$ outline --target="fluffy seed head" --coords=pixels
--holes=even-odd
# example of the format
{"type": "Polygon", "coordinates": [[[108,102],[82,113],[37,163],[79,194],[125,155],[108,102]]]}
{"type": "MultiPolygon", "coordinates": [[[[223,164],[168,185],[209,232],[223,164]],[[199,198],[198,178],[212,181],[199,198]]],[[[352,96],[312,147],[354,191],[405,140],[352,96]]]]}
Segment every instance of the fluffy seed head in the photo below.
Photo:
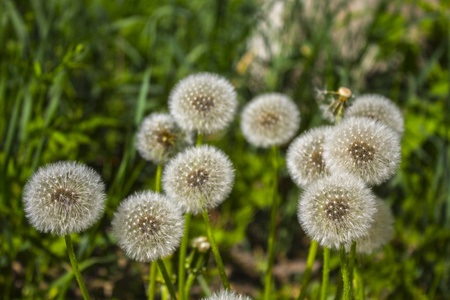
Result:
{"type": "MultiPolygon", "coordinates": [[[[356,251],[359,253],[370,254],[374,251],[388,243],[392,237],[394,230],[394,218],[390,209],[386,203],[380,199],[377,199],[376,202],[377,211],[374,217],[374,222],[369,230],[368,234],[358,240],[356,246],[356,251]]],[[[347,252],[350,248],[350,245],[347,246],[347,252]]]]}
{"type": "Polygon", "coordinates": [[[351,173],[359,176],[367,183],[373,185],[380,184],[393,176],[397,168],[401,158],[399,137],[393,130],[380,122],[366,118],[349,118],[342,121],[334,128],[329,136],[325,139],[324,148],[324,154],[325,162],[330,169],[331,174],[337,174],[343,172],[351,173]]]}
{"type": "Polygon", "coordinates": [[[269,147],[275,145],[281,145],[288,142],[295,134],[299,128],[300,118],[300,114],[298,109],[294,102],[288,97],[282,94],[273,93],[259,95],[252,100],[244,107],[241,118],[241,129],[247,141],[252,144],[259,147],[269,147]]]}
{"type": "Polygon", "coordinates": [[[100,218],[103,213],[106,198],[104,185],[100,176],[92,169],[83,164],[69,161],[63,161],[50,164],[40,168],[28,181],[25,186],[23,199],[25,212],[30,223],[38,230],[42,232],[49,233],[61,236],[69,234],[83,231],[90,227],[100,218]]]}
{"type": "Polygon", "coordinates": [[[211,73],[199,73],[187,77],[182,80],[175,86],[170,95],[169,100],[169,106],[170,112],[174,117],[179,126],[186,130],[191,131],[196,130],[202,133],[208,134],[216,132],[226,128],[233,118],[237,107],[237,96],[234,88],[229,81],[222,77],[211,73]]]}
{"type": "Polygon", "coordinates": [[[385,97],[380,95],[372,94],[368,94],[357,97],[353,103],[345,112],[345,117],[366,117],[374,119],[379,121],[387,125],[401,136],[403,135],[404,131],[404,119],[400,110],[392,101],[385,97]]]}
{"type": "Polygon", "coordinates": [[[200,213],[203,209],[207,210],[216,207],[226,199],[232,189],[234,178],[234,171],[231,162],[223,152],[212,146],[205,145],[198,147],[192,147],[179,154],[173,159],[169,161],[164,171],[162,180],[167,195],[182,206],[187,212],[195,214],[200,213]]]}
{"type": "Polygon", "coordinates": [[[119,246],[125,251],[126,255],[135,260],[142,262],[150,262],[170,255],[176,250],[179,245],[183,235],[184,225],[184,220],[180,207],[166,196],[150,191],[143,191],[130,196],[121,203],[113,218],[112,224],[114,234],[118,241],[119,246]]]}
{"type": "Polygon", "coordinates": [[[316,240],[319,244],[325,247],[338,248],[342,245],[346,245],[366,235],[372,226],[374,215],[376,211],[376,205],[374,196],[361,179],[349,174],[341,174],[323,178],[314,182],[305,189],[299,201],[298,216],[301,226],[306,233],[312,240],[316,240]]]}
{"type": "Polygon", "coordinates": [[[136,145],[138,152],[145,159],[157,163],[164,163],[173,155],[188,145],[192,144],[192,134],[186,132],[179,127],[178,126],[171,115],[160,113],[153,113],[146,117],[141,124],[137,134],[136,145]]]}
{"type": "Polygon", "coordinates": [[[221,290],[217,292],[210,296],[211,297],[203,298],[203,300],[251,300],[251,298],[246,296],[240,295],[233,291],[229,290],[221,290]]]}
{"type": "Polygon", "coordinates": [[[329,173],[323,157],[323,145],[325,138],[331,131],[331,127],[326,126],[310,129],[302,134],[291,143],[288,149],[286,160],[288,170],[291,177],[298,186],[303,187],[318,179],[323,177],[329,173]]]}

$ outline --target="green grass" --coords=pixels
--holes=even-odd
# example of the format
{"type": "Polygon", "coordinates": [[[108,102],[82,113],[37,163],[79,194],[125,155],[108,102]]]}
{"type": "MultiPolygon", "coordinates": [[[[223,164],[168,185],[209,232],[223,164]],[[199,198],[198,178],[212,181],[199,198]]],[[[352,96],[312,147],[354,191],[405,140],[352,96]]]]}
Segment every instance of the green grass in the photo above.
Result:
{"type": "MultiPolygon", "coordinates": [[[[359,258],[367,299],[445,299],[450,297],[450,249],[449,102],[450,37],[449,4],[429,1],[379,1],[361,12],[350,12],[350,1],[326,2],[314,1],[313,8],[307,8],[299,1],[289,2],[281,35],[266,35],[258,29],[258,22],[270,23],[259,2],[239,0],[218,1],[129,1],[3,0],[0,4],[0,287],[0,298],[64,299],[74,297],[78,288],[69,264],[63,239],[37,232],[25,219],[22,202],[22,189],[27,179],[40,166],[59,160],[76,160],[88,164],[101,173],[109,188],[106,213],[96,226],[74,238],[74,245],[83,275],[93,298],[145,298],[147,266],[127,260],[116,244],[110,226],[111,217],[119,202],[134,191],[153,188],[156,166],[141,159],[134,148],[135,132],[144,116],[154,111],[167,111],[167,98],[174,84],[186,75],[201,71],[216,72],[230,79],[237,89],[241,107],[254,96],[265,91],[283,92],[294,98],[301,111],[301,131],[322,123],[314,96],[314,87],[333,89],[348,86],[356,93],[379,93],[389,97],[400,106],[404,114],[406,130],[402,145],[402,162],[396,176],[389,182],[375,189],[377,194],[388,201],[396,218],[394,239],[384,249],[370,256],[359,258]],[[240,69],[252,34],[263,34],[268,45],[279,43],[283,50],[260,64],[260,71],[252,71],[256,60],[246,69],[240,69]]],[[[220,208],[211,212],[211,219],[225,264],[231,271],[231,285],[256,297],[262,297],[270,200],[266,196],[271,184],[271,174],[265,160],[268,152],[249,146],[243,138],[236,119],[226,133],[205,138],[206,142],[218,146],[228,154],[236,169],[236,182],[231,196],[220,208]],[[240,256],[250,255],[254,259],[249,266],[240,256]]],[[[306,260],[309,242],[297,221],[296,212],[299,191],[289,178],[283,162],[279,190],[281,197],[275,265],[306,260]]],[[[275,277],[274,299],[291,299],[297,296],[303,272],[301,268],[296,273],[275,277]]],[[[221,286],[219,279],[211,267],[194,286],[191,294],[197,298],[204,294],[205,279],[212,292],[221,286]]],[[[331,252],[329,293],[335,293],[338,280],[339,254],[331,252]]],[[[313,270],[308,296],[317,299],[320,293],[321,267],[313,270]]],[[[192,220],[191,237],[207,235],[200,217],[192,220]]],[[[320,267],[323,252],[320,248],[317,256],[320,267]]],[[[282,147],[283,158],[287,147],[282,147]]]]}

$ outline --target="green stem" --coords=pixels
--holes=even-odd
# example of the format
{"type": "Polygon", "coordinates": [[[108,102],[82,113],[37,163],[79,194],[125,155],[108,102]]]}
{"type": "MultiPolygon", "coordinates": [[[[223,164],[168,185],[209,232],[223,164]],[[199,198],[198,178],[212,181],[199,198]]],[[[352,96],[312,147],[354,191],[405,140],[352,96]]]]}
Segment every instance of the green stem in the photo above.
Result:
{"type": "Polygon", "coordinates": [[[327,288],[329,280],[329,270],[330,272],[329,266],[330,254],[330,250],[328,247],[324,247],[323,253],[324,257],[323,264],[323,275],[322,279],[321,296],[320,300],[326,300],[327,298],[327,288]]]}
{"type": "Polygon", "coordinates": [[[91,299],[88,292],[82,276],[79,270],[78,263],[75,255],[71,238],[70,234],[66,234],[68,235],[65,235],[65,240],[69,257],[72,267],[74,273],[79,285],[82,294],[84,299],[91,299]]]}
{"type": "Polygon", "coordinates": [[[343,299],[346,300],[350,300],[351,298],[350,290],[349,271],[349,267],[346,252],[345,247],[343,244],[340,249],[340,256],[341,270],[343,282],[343,299]]]}
{"type": "Polygon", "coordinates": [[[191,213],[186,213],[185,216],[185,223],[184,234],[181,242],[180,249],[179,259],[178,286],[178,290],[179,296],[181,300],[185,299],[184,291],[185,277],[186,257],[187,249],[189,238],[189,229],[191,217],[191,213]]]}
{"type": "Polygon", "coordinates": [[[200,257],[198,258],[196,263],[194,269],[192,269],[187,280],[186,286],[185,289],[185,294],[187,297],[188,299],[190,289],[194,281],[197,276],[201,271],[201,269],[205,260],[205,255],[209,255],[209,250],[206,254],[204,253],[200,254],[200,257]]]}
{"type": "Polygon", "coordinates": [[[197,140],[196,145],[199,146],[202,144],[203,138],[203,134],[199,132],[197,136],[197,140]]]}
{"type": "MultiPolygon", "coordinates": [[[[148,298],[149,300],[153,300],[155,295],[156,282],[156,278],[157,264],[154,262],[151,263],[149,278],[149,283],[148,298]]],[[[161,181],[162,165],[158,164],[156,172],[155,183],[155,190],[158,194],[159,193],[161,189],[161,181]]]]}
{"type": "Polygon", "coordinates": [[[229,281],[228,280],[220,254],[219,250],[214,238],[211,226],[209,219],[208,212],[205,210],[203,210],[202,213],[207,232],[208,237],[215,260],[217,264],[217,265],[224,289],[230,289],[229,281]]]}
{"type": "Polygon", "coordinates": [[[167,271],[163,261],[160,259],[157,260],[157,261],[160,271],[163,276],[163,277],[172,299],[177,299],[176,294],[176,292],[170,277],[167,271]]]}
{"type": "Polygon", "coordinates": [[[305,299],[312,271],[313,264],[314,262],[318,247],[318,242],[313,240],[311,243],[307,260],[306,269],[305,269],[302,281],[301,290],[299,295],[297,299],[301,300],[305,299]]]}
{"type": "Polygon", "coordinates": [[[148,298],[149,300],[153,300],[155,295],[156,282],[156,278],[157,266],[156,262],[152,262],[150,267],[149,280],[148,298]]]}
{"type": "Polygon", "coordinates": [[[354,241],[351,246],[351,248],[349,258],[349,274],[350,292],[350,298],[352,294],[353,282],[353,271],[355,266],[356,252],[356,241],[354,241]]]}
{"type": "Polygon", "coordinates": [[[272,152],[273,178],[272,190],[271,192],[272,202],[270,220],[270,225],[268,243],[268,250],[267,267],[264,280],[264,299],[267,300],[271,299],[272,279],[273,266],[274,262],[275,252],[276,226],[276,222],[278,210],[278,196],[277,198],[279,170],[278,161],[278,147],[273,145],[272,152]]]}

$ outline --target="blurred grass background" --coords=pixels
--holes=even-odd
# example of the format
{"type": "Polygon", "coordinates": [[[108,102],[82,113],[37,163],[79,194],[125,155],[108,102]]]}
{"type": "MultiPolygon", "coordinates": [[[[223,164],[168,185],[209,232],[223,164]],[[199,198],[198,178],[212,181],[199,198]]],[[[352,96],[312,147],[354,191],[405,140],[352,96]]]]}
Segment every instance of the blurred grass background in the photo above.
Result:
{"type": "MultiPolygon", "coordinates": [[[[368,299],[448,299],[450,295],[450,246],[449,133],[450,3],[446,1],[351,0],[325,1],[199,0],[135,1],[2,0],[0,4],[0,217],[0,299],[63,299],[81,297],[67,258],[63,239],[37,232],[25,219],[22,203],[22,189],[27,179],[39,166],[59,160],[77,160],[88,164],[101,173],[109,188],[106,214],[96,226],[75,238],[75,247],[88,288],[95,298],[133,299],[145,297],[147,266],[128,260],[116,245],[110,231],[111,216],[120,201],[132,192],[153,187],[156,167],[137,156],[134,145],[135,133],[143,117],[151,112],[166,111],[168,94],[177,81],[189,74],[201,71],[216,72],[230,79],[237,89],[241,107],[256,94],[274,91],[286,93],[296,101],[301,111],[301,131],[323,123],[314,98],[315,88],[334,90],[341,86],[350,87],[354,93],[378,93],[389,97],[401,107],[405,117],[406,132],[402,144],[402,163],[397,175],[388,183],[376,188],[376,193],[390,203],[396,218],[394,240],[381,251],[359,259],[368,299]]],[[[225,133],[207,137],[207,142],[222,148],[230,157],[236,169],[236,181],[231,197],[217,210],[210,212],[233,288],[256,298],[261,294],[269,216],[267,192],[271,174],[266,163],[267,151],[253,148],[244,142],[237,119],[225,133]]],[[[283,197],[280,211],[275,273],[276,289],[272,299],[291,299],[297,296],[310,242],[298,224],[296,210],[299,191],[283,169],[279,192],[283,197]]],[[[319,296],[321,255],[320,251],[308,294],[313,300],[319,296]]],[[[211,262],[203,277],[213,292],[221,285],[211,262]]],[[[339,277],[337,256],[333,254],[330,293],[334,292],[339,277]]],[[[202,223],[194,220],[191,236],[206,235],[202,223]]],[[[191,296],[197,299],[209,292],[196,283],[191,296]]]]}

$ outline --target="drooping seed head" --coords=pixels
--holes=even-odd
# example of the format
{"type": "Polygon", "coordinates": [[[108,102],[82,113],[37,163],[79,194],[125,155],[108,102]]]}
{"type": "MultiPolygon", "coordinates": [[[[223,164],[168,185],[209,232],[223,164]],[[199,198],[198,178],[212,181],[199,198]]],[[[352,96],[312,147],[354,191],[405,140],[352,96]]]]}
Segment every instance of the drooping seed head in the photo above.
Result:
{"type": "Polygon", "coordinates": [[[325,138],[331,131],[331,127],[327,126],[312,129],[305,132],[295,139],[290,145],[287,152],[286,161],[288,170],[291,177],[299,187],[304,187],[314,181],[325,176],[329,173],[323,157],[323,145],[325,138]]]}
{"type": "Polygon", "coordinates": [[[371,228],[376,210],[375,198],[371,191],[367,188],[362,180],[350,174],[341,174],[326,177],[318,180],[307,186],[300,198],[298,212],[298,218],[303,229],[310,238],[317,241],[321,246],[339,249],[340,245],[346,245],[366,235],[371,228]]]}
{"type": "Polygon", "coordinates": [[[283,94],[271,93],[258,96],[249,102],[245,107],[242,113],[241,120],[241,129],[247,141],[252,144],[259,147],[269,147],[275,145],[281,145],[287,143],[295,134],[299,128],[300,118],[300,114],[298,108],[292,100],[283,94]]]}
{"type": "Polygon", "coordinates": [[[171,115],[160,113],[153,113],[146,117],[141,124],[137,134],[136,145],[139,154],[145,159],[158,164],[165,162],[176,153],[187,146],[193,143],[192,134],[181,129],[176,123],[171,115]]]}
{"type": "MultiPolygon", "coordinates": [[[[369,254],[383,246],[389,242],[392,237],[394,230],[394,218],[390,209],[388,205],[381,199],[376,199],[376,205],[377,211],[374,217],[374,222],[371,227],[367,235],[364,236],[358,240],[356,246],[356,250],[358,253],[369,254]]],[[[347,246],[347,251],[351,250],[350,249],[350,245],[347,246]]]]}
{"type": "Polygon", "coordinates": [[[202,298],[202,300],[251,300],[251,298],[247,296],[240,295],[233,291],[229,290],[221,290],[217,292],[216,292],[209,297],[205,298],[202,298]]]}
{"type": "Polygon", "coordinates": [[[187,77],[179,82],[172,91],[169,98],[169,108],[171,113],[180,127],[188,131],[196,130],[201,133],[210,134],[225,129],[229,124],[233,120],[237,106],[237,96],[234,88],[229,81],[222,77],[211,73],[199,73],[187,77]]]}
{"type": "Polygon", "coordinates": [[[357,97],[353,103],[345,112],[345,117],[367,117],[372,119],[377,120],[387,125],[393,130],[401,137],[404,132],[404,119],[402,114],[399,108],[389,99],[383,96],[374,94],[368,94],[357,97]]]}
{"type": "Polygon", "coordinates": [[[216,207],[225,200],[231,191],[234,180],[234,171],[231,163],[226,155],[215,147],[205,145],[198,147],[192,147],[177,155],[174,159],[170,160],[164,171],[162,180],[167,195],[182,206],[188,213],[199,214],[203,209],[207,210],[216,207]]]}
{"type": "Polygon", "coordinates": [[[24,208],[29,222],[38,230],[42,232],[49,233],[61,236],[69,234],[83,231],[92,226],[100,218],[103,213],[106,198],[104,185],[100,176],[92,169],[83,164],[69,161],[64,161],[50,164],[40,168],[28,181],[24,189],[24,208]]]}
{"type": "Polygon", "coordinates": [[[114,234],[118,241],[119,246],[125,251],[126,255],[135,260],[142,262],[150,262],[171,255],[178,247],[183,236],[184,224],[184,220],[181,209],[178,205],[165,196],[151,191],[144,191],[130,196],[122,202],[114,215],[112,223],[114,234]]]}
{"type": "Polygon", "coordinates": [[[359,176],[367,183],[371,185],[377,185],[391,178],[394,174],[400,161],[400,142],[397,134],[387,126],[380,122],[366,118],[349,118],[340,122],[325,139],[323,157],[332,174],[337,174],[343,172],[347,172],[359,176]]]}

